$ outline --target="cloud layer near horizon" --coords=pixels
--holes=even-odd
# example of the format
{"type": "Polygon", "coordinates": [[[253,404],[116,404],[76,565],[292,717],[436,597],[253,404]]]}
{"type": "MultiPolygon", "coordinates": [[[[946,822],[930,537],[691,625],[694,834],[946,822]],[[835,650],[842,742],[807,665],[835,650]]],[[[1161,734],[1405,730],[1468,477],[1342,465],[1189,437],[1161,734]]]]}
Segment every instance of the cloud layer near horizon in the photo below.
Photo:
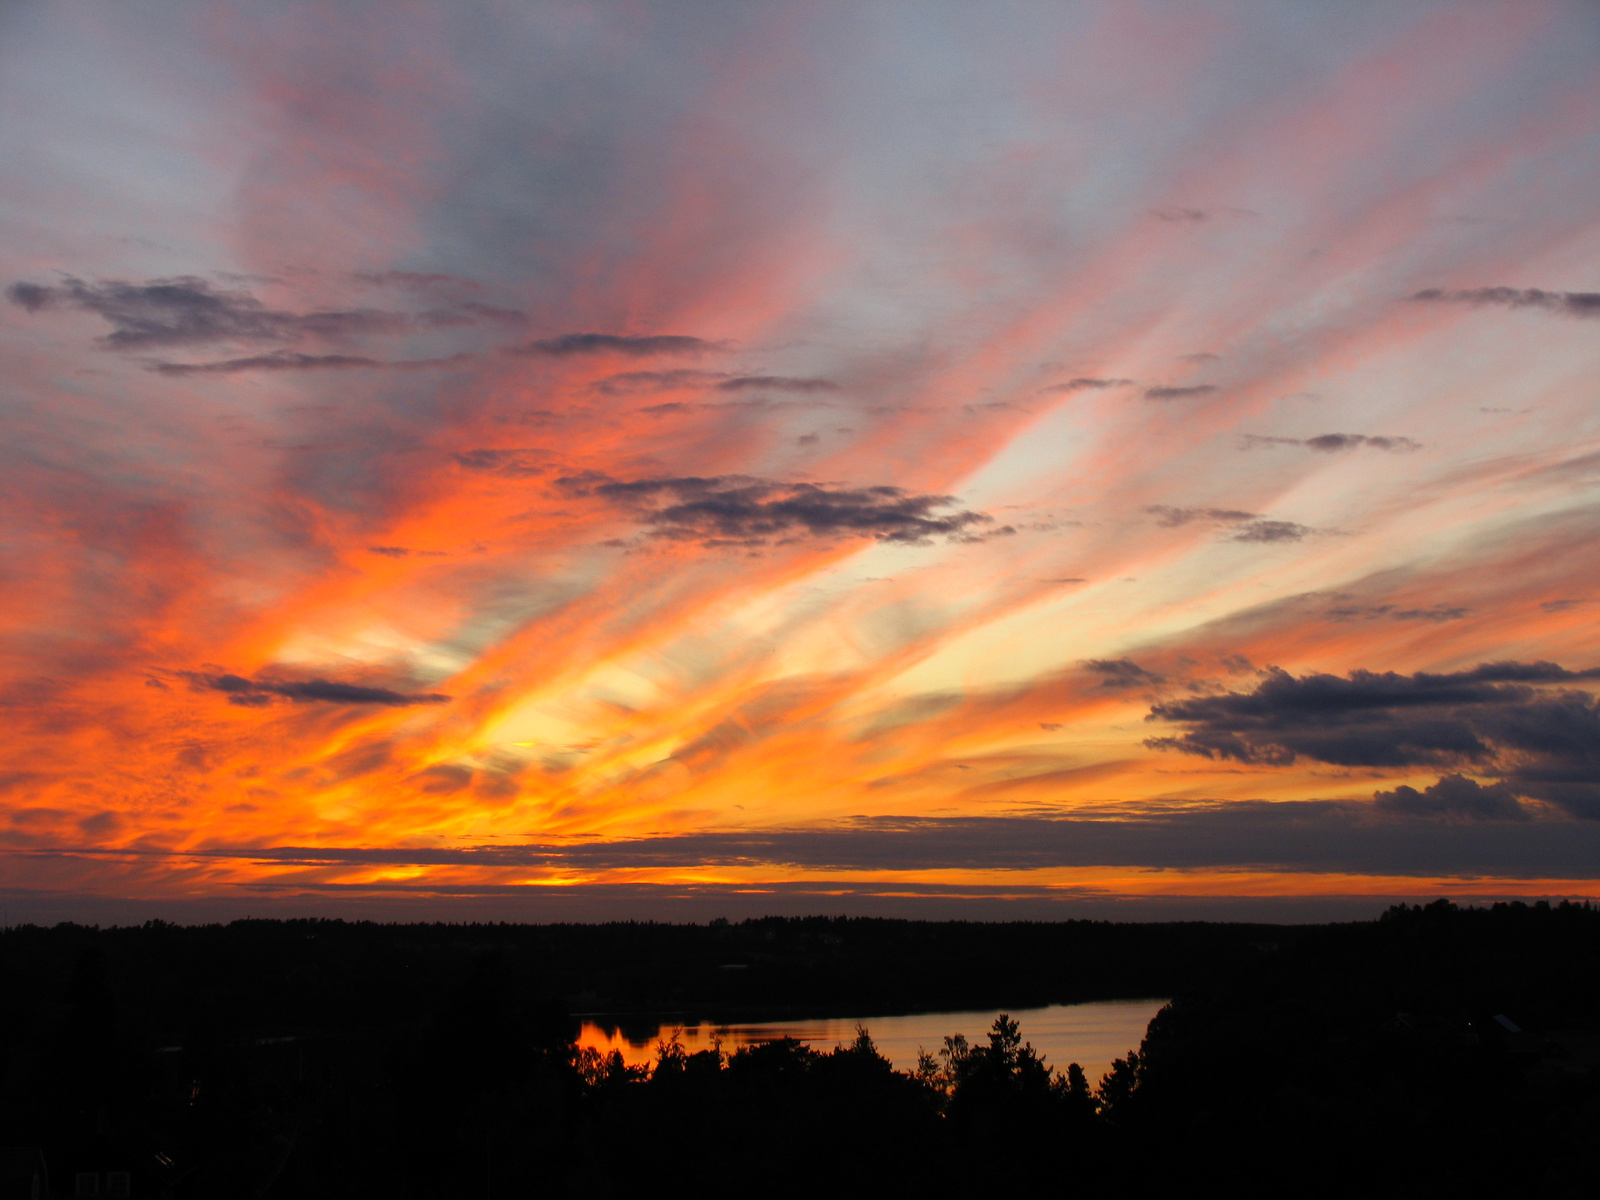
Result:
{"type": "Polygon", "coordinates": [[[0,499],[2,503],[0,832],[19,894],[226,898],[301,887],[328,894],[500,895],[543,885],[738,887],[814,898],[814,885],[988,897],[1015,885],[1104,897],[1418,894],[1489,880],[1506,895],[1589,887],[1600,804],[1600,559],[1600,419],[1596,415],[1600,29],[1577,7],[1060,6],[1047,12],[940,10],[422,6],[378,24],[345,7],[71,14],[31,5],[0,14],[0,152],[11,182],[0,216],[0,499]]]}

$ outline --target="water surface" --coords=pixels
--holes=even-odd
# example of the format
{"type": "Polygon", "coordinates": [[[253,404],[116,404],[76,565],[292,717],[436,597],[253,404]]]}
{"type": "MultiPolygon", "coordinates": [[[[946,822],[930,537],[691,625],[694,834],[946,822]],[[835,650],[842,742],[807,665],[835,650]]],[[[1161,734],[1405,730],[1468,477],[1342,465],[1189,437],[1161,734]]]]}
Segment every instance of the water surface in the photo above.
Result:
{"type": "MultiPolygon", "coordinates": [[[[1054,1070],[1064,1071],[1069,1062],[1080,1063],[1094,1086],[1114,1060],[1139,1046],[1149,1022],[1165,1001],[1157,999],[1107,1001],[1008,1011],[1019,1022],[1023,1039],[1032,1044],[1054,1070]]],[[[578,1041],[581,1046],[593,1046],[604,1055],[618,1049],[629,1064],[654,1063],[656,1042],[669,1039],[678,1028],[684,1048],[691,1052],[708,1049],[717,1039],[726,1053],[753,1044],[790,1036],[822,1052],[855,1039],[856,1018],[827,1018],[721,1025],[702,1024],[679,1026],[671,1021],[636,1025],[597,1018],[583,1021],[578,1041]]],[[[962,1033],[970,1043],[982,1043],[1000,1010],[930,1013],[861,1019],[882,1054],[899,1070],[914,1069],[919,1048],[935,1054],[950,1034],[962,1033]]]]}

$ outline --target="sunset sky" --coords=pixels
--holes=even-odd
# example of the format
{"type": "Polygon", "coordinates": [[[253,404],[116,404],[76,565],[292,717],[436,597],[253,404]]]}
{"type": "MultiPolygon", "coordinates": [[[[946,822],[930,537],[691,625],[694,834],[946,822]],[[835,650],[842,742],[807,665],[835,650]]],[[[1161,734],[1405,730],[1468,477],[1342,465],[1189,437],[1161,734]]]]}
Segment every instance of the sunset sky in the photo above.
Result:
{"type": "Polygon", "coordinates": [[[1396,899],[1600,896],[1600,6],[1519,3],[13,4],[0,9],[0,704],[0,879],[10,920],[218,919],[250,913],[542,920],[841,912],[942,916],[1369,916],[1396,899]]]}

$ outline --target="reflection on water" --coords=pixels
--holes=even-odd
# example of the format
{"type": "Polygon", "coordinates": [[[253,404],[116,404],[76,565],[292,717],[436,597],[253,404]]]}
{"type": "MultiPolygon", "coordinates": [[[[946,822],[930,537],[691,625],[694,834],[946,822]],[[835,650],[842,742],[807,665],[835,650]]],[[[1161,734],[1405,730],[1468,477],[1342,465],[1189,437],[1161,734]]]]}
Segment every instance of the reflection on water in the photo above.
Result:
{"type": "MultiPolygon", "coordinates": [[[[1149,1021],[1166,1001],[1147,999],[1098,1002],[1009,1011],[1019,1023],[1024,1040],[1031,1043],[1054,1070],[1064,1071],[1070,1061],[1082,1065],[1092,1086],[1109,1070],[1112,1061],[1139,1047],[1149,1021]]],[[[863,1019],[880,1052],[900,1070],[914,1069],[919,1048],[935,1054],[946,1036],[961,1033],[972,1043],[982,1043],[999,1011],[930,1013],[863,1019]]],[[[822,1052],[855,1039],[855,1018],[829,1018],[716,1026],[701,1024],[682,1027],[681,1040],[688,1052],[708,1049],[717,1041],[727,1053],[751,1044],[790,1036],[822,1052]]],[[[654,1063],[656,1042],[671,1038],[677,1024],[649,1021],[639,1024],[592,1019],[582,1023],[579,1046],[593,1046],[604,1055],[618,1049],[630,1065],[654,1063]]]]}

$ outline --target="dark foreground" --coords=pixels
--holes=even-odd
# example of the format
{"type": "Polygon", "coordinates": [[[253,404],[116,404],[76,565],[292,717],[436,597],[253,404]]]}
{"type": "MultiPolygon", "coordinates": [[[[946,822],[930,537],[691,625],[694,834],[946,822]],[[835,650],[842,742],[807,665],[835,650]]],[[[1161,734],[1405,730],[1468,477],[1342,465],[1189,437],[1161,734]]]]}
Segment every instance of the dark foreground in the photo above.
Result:
{"type": "Polygon", "coordinates": [[[1600,909],[1568,905],[1459,910],[1443,902],[1354,925],[1306,926],[923,923],[819,918],[689,926],[381,926],[335,922],[245,922],[202,928],[13,928],[0,939],[0,1017],[5,1053],[0,1198],[30,1196],[33,1176],[49,1172],[48,1196],[221,1197],[448,1197],[702,1195],[1064,1196],[1071,1193],[1380,1196],[1592,1196],[1600,1164],[1600,909]],[[1142,1045],[1100,1082],[1031,1054],[1025,1029],[1000,1021],[985,1045],[948,1044],[913,1073],[895,1073],[865,1037],[827,1053],[782,1041],[728,1055],[663,1046],[651,1071],[577,1052],[573,1012],[680,1013],[691,1020],[1008,1006],[1173,994],[1142,1045]]]}

